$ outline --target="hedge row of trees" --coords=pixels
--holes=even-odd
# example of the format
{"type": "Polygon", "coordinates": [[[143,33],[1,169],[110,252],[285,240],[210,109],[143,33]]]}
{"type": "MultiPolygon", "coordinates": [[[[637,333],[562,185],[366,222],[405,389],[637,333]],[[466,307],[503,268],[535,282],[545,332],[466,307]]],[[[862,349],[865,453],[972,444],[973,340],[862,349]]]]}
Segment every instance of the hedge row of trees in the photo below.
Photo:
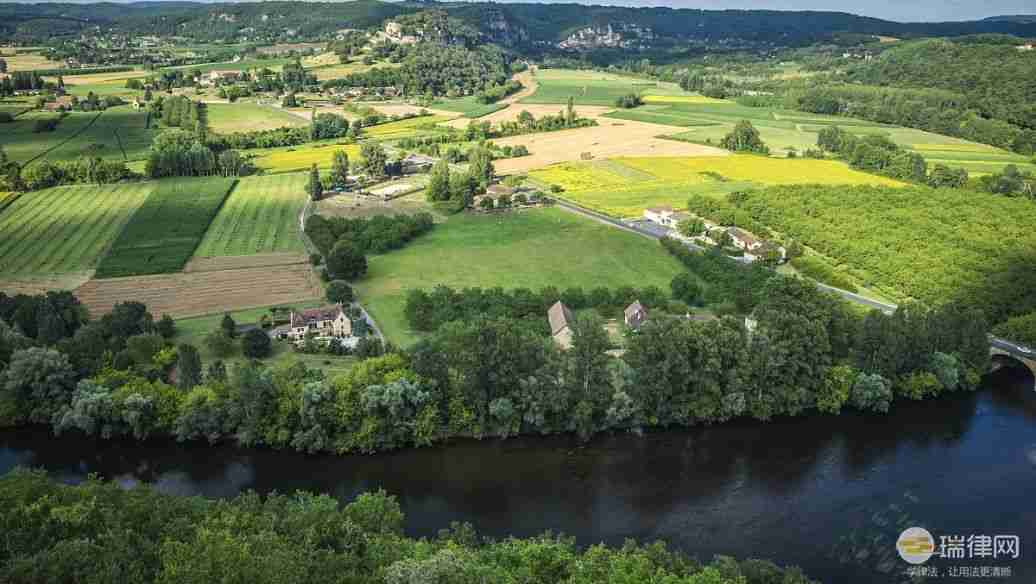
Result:
{"type": "Polygon", "coordinates": [[[387,584],[442,582],[465,584],[524,581],[529,583],[616,584],[663,581],[672,584],[813,584],[798,568],[781,569],[770,562],[719,557],[704,565],[658,543],[641,546],[630,542],[618,549],[600,544],[582,548],[572,538],[548,534],[531,538],[494,541],[479,536],[470,525],[455,523],[432,538],[413,539],[404,535],[405,518],[398,501],[383,491],[361,494],[344,506],[330,496],[301,492],[261,497],[252,491],[225,501],[166,495],[146,486],[130,489],[92,477],[76,487],[62,484],[39,471],[16,470],[0,478],[0,522],[11,540],[0,552],[0,580],[14,584],[67,581],[94,582],[117,580],[130,583],[174,583],[247,582],[255,584],[338,584],[342,582],[381,582],[387,584]]]}
{"type": "Polygon", "coordinates": [[[41,160],[21,170],[19,184],[10,187],[15,190],[37,190],[61,185],[76,184],[107,184],[116,182],[131,175],[123,161],[107,160],[97,157],[82,156],[74,160],[62,161],[41,160]]]}
{"type": "Polygon", "coordinates": [[[431,230],[435,224],[432,216],[428,213],[418,213],[413,215],[405,214],[393,216],[381,215],[368,218],[326,217],[315,214],[308,218],[305,225],[306,233],[320,251],[326,255],[338,244],[344,241],[349,243],[362,253],[381,253],[400,248],[411,240],[431,230]]]}
{"type": "Polygon", "coordinates": [[[204,138],[193,132],[176,129],[163,131],[154,137],[145,165],[145,175],[151,178],[175,176],[207,176],[211,175],[234,176],[244,176],[252,172],[254,167],[235,150],[215,151],[204,138]]]}
{"type": "Polygon", "coordinates": [[[830,126],[822,129],[818,135],[817,145],[825,151],[830,152],[846,160],[853,168],[906,181],[929,185],[938,188],[962,188],[968,184],[968,172],[963,169],[937,165],[929,173],[927,163],[922,155],[904,149],[887,137],[879,135],[855,136],[837,126],[830,126]]]}
{"type": "Polygon", "coordinates": [[[579,287],[571,287],[564,290],[549,287],[536,291],[525,288],[506,290],[498,287],[490,289],[472,288],[457,290],[439,284],[430,292],[420,289],[411,290],[407,294],[404,312],[410,327],[415,330],[428,332],[437,329],[447,323],[459,320],[471,320],[481,316],[532,321],[543,332],[549,332],[546,328],[546,316],[548,308],[559,300],[572,310],[592,308],[603,311],[620,310],[637,300],[649,308],[664,308],[670,297],[662,289],[654,286],[640,289],[624,287],[613,290],[605,287],[599,287],[589,290],[579,287]]]}
{"type": "Polygon", "coordinates": [[[456,436],[509,436],[521,433],[574,432],[584,439],[603,431],[719,422],[746,415],[759,420],[817,410],[834,413],[847,406],[870,411],[887,411],[894,398],[920,399],[974,387],[988,366],[987,328],[980,312],[953,307],[931,312],[909,305],[890,317],[874,312],[861,319],[840,301],[800,279],[774,276],[759,288],[749,328],[735,318],[705,322],[652,318],[631,338],[622,359],[605,353],[612,346],[600,317],[584,312],[573,324],[573,348],[563,352],[527,321],[488,315],[446,322],[407,353],[392,352],[360,362],[345,374],[330,380],[298,363],[269,368],[258,362],[242,363],[229,372],[211,363],[207,376],[192,346],[169,347],[141,304],[121,305],[97,323],[81,321],[77,330],[50,346],[4,327],[6,367],[0,379],[0,409],[7,424],[42,423],[104,436],[174,436],[181,440],[208,439],[307,451],[366,452],[430,444],[456,436]],[[163,381],[175,366],[177,388],[163,381]]]}

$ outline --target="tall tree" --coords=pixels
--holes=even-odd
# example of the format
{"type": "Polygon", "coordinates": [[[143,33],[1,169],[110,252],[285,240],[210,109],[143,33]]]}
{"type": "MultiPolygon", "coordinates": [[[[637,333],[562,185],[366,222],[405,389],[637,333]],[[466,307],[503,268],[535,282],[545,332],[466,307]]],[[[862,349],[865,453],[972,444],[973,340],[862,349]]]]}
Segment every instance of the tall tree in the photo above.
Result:
{"type": "Polygon", "coordinates": [[[446,160],[440,160],[434,166],[430,174],[429,182],[426,193],[427,199],[432,202],[449,200],[451,198],[450,183],[450,172],[449,165],[446,160]]]}
{"type": "Polygon", "coordinates": [[[323,187],[316,163],[312,164],[310,173],[307,184],[307,191],[312,201],[317,201],[321,200],[323,193],[323,187]]]}
{"type": "Polygon", "coordinates": [[[375,142],[366,142],[361,148],[361,155],[363,159],[363,168],[368,175],[378,178],[385,176],[386,171],[387,155],[383,147],[379,144],[375,142]]]}
{"type": "Polygon", "coordinates": [[[182,390],[188,390],[200,384],[202,380],[202,364],[200,356],[196,348],[190,344],[180,344],[177,349],[178,360],[177,363],[177,386],[182,390]]]}
{"type": "Polygon", "coordinates": [[[331,171],[331,177],[334,184],[339,186],[347,184],[348,180],[350,164],[348,155],[345,150],[338,150],[334,152],[331,171]]]}

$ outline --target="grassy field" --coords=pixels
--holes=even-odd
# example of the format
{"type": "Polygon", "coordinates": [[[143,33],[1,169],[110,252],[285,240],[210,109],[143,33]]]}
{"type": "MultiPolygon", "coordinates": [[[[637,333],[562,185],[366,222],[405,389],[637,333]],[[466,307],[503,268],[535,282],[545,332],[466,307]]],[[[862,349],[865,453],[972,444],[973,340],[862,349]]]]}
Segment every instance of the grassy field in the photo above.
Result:
{"type": "Polygon", "coordinates": [[[205,73],[217,70],[222,71],[247,71],[247,70],[268,68],[274,71],[279,71],[284,64],[294,61],[294,58],[282,57],[284,58],[254,59],[244,59],[237,62],[226,62],[176,66],[163,68],[162,70],[176,70],[197,71],[205,73]]]}
{"type": "Polygon", "coordinates": [[[195,253],[196,257],[235,256],[277,252],[302,252],[304,248],[298,235],[298,216],[306,200],[305,186],[308,179],[308,173],[296,173],[242,178],[224,203],[195,253]]]}
{"type": "Polygon", "coordinates": [[[534,75],[539,88],[530,96],[519,101],[523,103],[538,104],[566,103],[570,96],[577,105],[589,105],[612,106],[618,98],[631,93],[659,95],[687,95],[675,84],[596,71],[559,69],[537,69],[534,75]]]}
{"type": "Polygon", "coordinates": [[[653,241],[556,209],[543,209],[489,216],[468,214],[456,215],[401,250],[369,258],[369,274],[355,284],[361,301],[368,309],[390,341],[406,345],[418,338],[408,327],[403,313],[407,289],[433,288],[437,283],[460,288],[470,286],[538,289],[549,286],[615,287],[625,285],[641,287],[655,285],[667,290],[671,278],[682,268],[653,241]]]}
{"type": "Polygon", "coordinates": [[[41,54],[34,48],[4,48],[0,56],[6,60],[9,72],[21,71],[39,69],[49,69],[62,67],[64,63],[50,60],[41,54]]]}
{"type": "Polygon", "coordinates": [[[35,105],[30,100],[17,98],[11,99],[6,99],[0,100],[0,112],[5,112],[11,114],[12,116],[16,116],[30,109],[35,105]]]}
{"type": "MultiPolygon", "coordinates": [[[[296,361],[302,362],[308,367],[322,370],[329,376],[346,373],[356,361],[353,357],[337,357],[325,355],[308,355],[295,352],[290,343],[285,341],[273,341],[273,354],[264,361],[271,365],[289,364],[296,361]]],[[[176,321],[177,332],[173,342],[192,344],[197,348],[202,359],[204,367],[220,358],[212,353],[204,343],[205,337],[211,332],[219,329],[220,323],[225,313],[218,313],[210,315],[180,319],[176,321]]],[[[262,315],[270,313],[270,307],[231,311],[230,314],[238,325],[256,324],[262,315]]],[[[228,367],[228,373],[232,366],[247,361],[238,348],[230,357],[221,358],[228,367]]],[[[313,301],[303,301],[289,306],[296,309],[314,308],[323,304],[313,301]]]]}
{"type": "Polygon", "coordinates": [[[302,146],[255,151],[257,156],[253,162],[258,168],[271,172],[293,172],[310,169],[312,164],[317,164],[318,168],[325,170],[331,167],[335,150],[345,150],[351,162],[360,159],[360,146],[356,144],[339,144],[326,142],[309,144],[302,146]]]}
{"type": "Polygon", "coordinates": [[[307,120],[301,117],[273,107],[247,103],[229,103],[227,104],[206,104],[206,113],[209,127],[212,131],[223,134],[246,131],[274,129],[284,127],[296,127],[308,125],[307,120]]]}
{"type": "Polygon", "coordinates": [[[235,179],[219,177],[165,179],[160,181],[119,235],[108,254],[98,266],[96,277],[101,278],[178,272],[191,257],[234,183],[235,179]]]}
{"type": "Polygon", "coordinates": [[[41,156],[47,152],[60,146],[81,132],[92,123],[98,114],[92,112],[88,113],[72,112],[61,120],[54,131],[39,133],[33,131],[36,120],[55,118],[58,114],[38,112],[29,112],[20,116],[10,123],[4,124],[0,130],[0,144],[4,149],[9,159],[24,164],[41,156]]]}
{"type": "Polygon", "coordinates": [[[682,208],[691,193],[718,196],[759,185],[779,185],[803,183],[856,185],[863,184],[896,186],[902,184],[890,179],[856,171],[838,161],[805,159],[784,159],[745,155],[736,155],[725,157],[629,158],[558,164],[529,172],[528,177],[543,185],[560,185],[564,190],[561,196],[578,204],[619,217],[639,216],[646,207],[664,205],[682,208]]]}
{"type": "Polygon", "coordinates": [[[147,113],[133,110],[130,106],[120,106],[101,112],[72,112],[62,119],[53,132],[37,133],[33,131],[36,120],[54,117],[58,114],[39,112],[24,113],[9,124],[4,124],[0,136],[0,144],[11,159],[23,164],[31,160],[46,158],[51,161],[70,160],[86,154],[95,155],[108,159],[137,160],[144,158],[156,130],[145,128],[147,113]]]}
{"type": "Polygon", "coordinates": [[[116,185],[60,187],[23,194],[0,214],[0,277],[11,277],[32,274],[65,273],[87,271],[95,267],[131,216],[135,213],[154,188],[154,183],[116,185]]]}
{"type": "Polygon", "coordinates": [[[442,99],[433,103],[430,107],[440,110],[460,113],[466,118],[477,118],[487,115],[505,108],[508,105],[497,103],[484,104],[477,101],[475,96],[466,96],[466,97],[451,99],[442,99]]]}
{"type": "Polygon", "coordinates": [[[827,126],[836,125],[856,135],[876,134],[885,136],[903,147],[915,150],[925,156],[931,164],[941,163],[978,172],[997,171],[1010,162],[1026,169],[1030,161],[1024,157],[990,146],[914,129],[884,125],[856,119],[767,108],[755,108],[718,100],[709,102],[697,101],[698,96],[681,96],[663,97],[647,96],[648,105],[629,110],[619,110],[606,114],[606,117],[681,127],[688,130],[670,135],[673,139],[704,144],[718,144],[739,120],[749,120],[758,129],[763,140],[775,154],[781,155],[792,149],[799,152],[816,147],[818,132],[827,126]]]}

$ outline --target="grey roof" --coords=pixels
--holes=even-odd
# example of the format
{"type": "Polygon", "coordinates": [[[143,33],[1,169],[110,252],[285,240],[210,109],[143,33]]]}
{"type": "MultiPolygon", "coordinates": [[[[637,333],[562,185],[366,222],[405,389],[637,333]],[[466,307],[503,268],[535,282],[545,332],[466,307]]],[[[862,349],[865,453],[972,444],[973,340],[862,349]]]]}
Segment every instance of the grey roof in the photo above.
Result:
{"type": "Polygon", "coordinates": [[[312,309],[308,309],[291,313],[291,327],[301,327],[310,324],[315,324],[324,321],[335,320],[343,310],[342,306],[339,304],[312,309]]]}
{"type": "Polygon", "coordinates": [[[624,312],[627,319],[631,318],[631,317],[639,312],[646,312],[644,306],[637,300],[627,306],[624,312]]]}
{"type": "Polygon", "coordinates": [[[738,239],[749,245],[762,242],[753,234],[738,227],[731,227],[727,230],[733,238],[738,239]]]}
{"type": "Polygon", "coordinates": [[[555,335],[570,324],[573,319],[571,311],[560,301],[558,301],[548,309],[548,318],[551,330],[551,334],[555,335]]]}

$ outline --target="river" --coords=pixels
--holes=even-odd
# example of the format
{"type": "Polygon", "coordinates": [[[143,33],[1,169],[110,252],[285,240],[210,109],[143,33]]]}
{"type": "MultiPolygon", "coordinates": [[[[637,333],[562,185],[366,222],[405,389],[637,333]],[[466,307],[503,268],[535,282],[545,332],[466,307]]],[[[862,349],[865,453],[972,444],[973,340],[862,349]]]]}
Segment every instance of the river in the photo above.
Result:
{"type": "Polygon", "coordinates": [[[582,544],[661,540],[703,559],[717,554],[764,558],[801,566],[810,576],[832,583],[898,582],[906,565],[895,552],[895,541],[903,527],[919,525],[938,536],[1017,535],[1021,540],[1020,559],[930,560],[946,576],[951,565],[1010,567],[1014,577],[967,581],[1036,582],[1036,399],[1030,375],[1016,370],[1002,370],[987,378],[981,391],[917,403],[897,403],[889,415],[814,416],[763,423],[746,421],[693,429],[601,437],[582,447],[569,437],[530,437],[506,440],[460,441],[438,448],[408,450],[375,456],[309,456],[293,452],[165,442],[100,441],[77,436],[53,437],[44,428],[0,432],[0,474],[18,465],[44,468],[59,480],[75,483],[94,472],[128,486],[147,481],[166,493],[226,498],[244,490],[288,492],[301,489],[330,494],[344,501],[363,491],[382,488],[398,496],[407,517],[408,534],[428,537],[454,520],[471,522],[482,534],[529,536],[551,529],[573,536],[582,544]]]}

